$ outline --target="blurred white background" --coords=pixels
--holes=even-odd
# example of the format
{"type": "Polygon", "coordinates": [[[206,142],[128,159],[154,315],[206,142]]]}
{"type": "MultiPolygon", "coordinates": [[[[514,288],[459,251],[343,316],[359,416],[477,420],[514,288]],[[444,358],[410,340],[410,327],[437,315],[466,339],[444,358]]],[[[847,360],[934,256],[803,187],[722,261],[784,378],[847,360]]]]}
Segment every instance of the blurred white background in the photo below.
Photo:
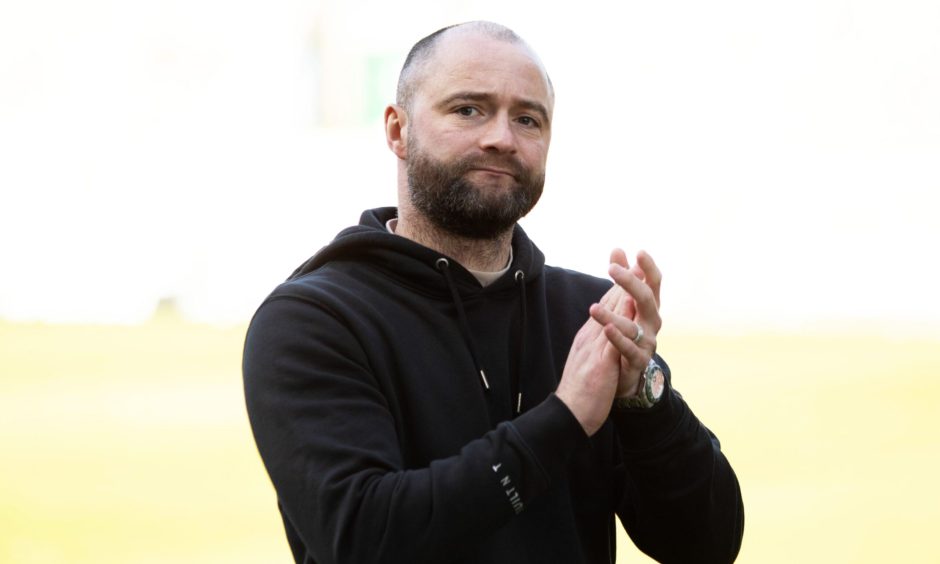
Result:
{"type": "Polygon", "coordinates": [[[648,249],[665,271],[664,316],[668,325],[736,329],[846,328],[935,335],[940,329],[940,276],[934,262],[940,234],[940,4],[934,0],[747,2],[743,0],[567,3],[474,1],[227,1],[5,0],[0,8],[0,316],[15,321],[133,323],[149,319],[160,299],[171,299],[191,321],[243,323],[272,287],[368,207],[395,204],[394,159],[383,143],[382,109],[393,98],[397,72],[411,43],[441,26],[471,19],[489,19],[511,26],[534,46],[549,69],[558,94],[546,194],[524,225],[552,263],[604,275],[609,248],[648,249]]]}

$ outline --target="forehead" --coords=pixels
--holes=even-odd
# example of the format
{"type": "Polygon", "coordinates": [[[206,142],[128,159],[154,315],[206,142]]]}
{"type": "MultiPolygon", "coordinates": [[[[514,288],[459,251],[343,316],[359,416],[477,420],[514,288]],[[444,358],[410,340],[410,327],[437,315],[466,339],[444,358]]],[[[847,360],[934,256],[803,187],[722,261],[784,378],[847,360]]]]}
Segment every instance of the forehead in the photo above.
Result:
{"type": "Polygon", "coordinates": [[[454,33],[441,38],[432,55],[423,66],[416,93],[430,103],[456,92],[478,92],[539,103],[551,110],[553,101],[547,76],[541,64],[528,47],[521,43],[513,43],[471,33],[454,33]]]}

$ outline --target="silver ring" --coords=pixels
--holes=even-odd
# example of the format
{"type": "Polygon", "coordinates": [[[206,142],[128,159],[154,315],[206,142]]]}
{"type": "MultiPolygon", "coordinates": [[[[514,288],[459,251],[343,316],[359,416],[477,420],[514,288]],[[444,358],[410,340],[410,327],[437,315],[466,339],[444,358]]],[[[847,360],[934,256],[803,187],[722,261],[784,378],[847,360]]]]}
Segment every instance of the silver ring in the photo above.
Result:
{"type": "Polygon", "coordinates": [[[641,340],[642,340],[644,336],[644,332],[643,328],[640,324],[636,323],[635,324],[635,325],[637,329],[637,334],[633,339],[634,344],[639,344],[641,340]]]}

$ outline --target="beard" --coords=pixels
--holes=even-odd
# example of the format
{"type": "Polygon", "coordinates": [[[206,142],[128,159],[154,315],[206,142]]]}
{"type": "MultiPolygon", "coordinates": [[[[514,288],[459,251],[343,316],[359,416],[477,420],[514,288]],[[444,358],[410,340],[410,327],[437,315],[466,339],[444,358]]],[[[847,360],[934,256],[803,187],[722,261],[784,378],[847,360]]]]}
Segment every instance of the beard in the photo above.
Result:
{"type": "Polygon", "coordinates": [[[487,154],[464,157],[452,162],[439,161],[427,154],[412,135],[408,142],[407,174],[411,204],[436,227],[459,237],[478,240],[492,240],[509,230],[534,207],[541,195],[545,177],[544,172],[532,172],[513,155],[487,154]],[[466,172],[479,167],[494,167],[512,172],[514,183],[508,189],[476,185],[466,177],[466,172]]]}

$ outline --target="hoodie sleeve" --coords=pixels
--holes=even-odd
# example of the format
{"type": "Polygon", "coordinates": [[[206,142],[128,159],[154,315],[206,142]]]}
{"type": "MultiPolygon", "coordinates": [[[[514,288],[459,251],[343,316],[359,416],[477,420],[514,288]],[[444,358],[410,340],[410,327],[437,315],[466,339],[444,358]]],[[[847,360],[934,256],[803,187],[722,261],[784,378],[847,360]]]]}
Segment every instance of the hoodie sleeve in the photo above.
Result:
{"type": "MultiPolygon", "coordinates": [[[[611,416],[621,447],[625,489],[617,512],[627,532],[638,548],[658,561],[666,563],[726,563],[735,561],[743,537],[744,514],[739,484],[729,463],[721,451],[718,438],[697,419],[680,395],[670,387],[660,404],[648,411],[614,410],[611,416]]],[[[669,367],[657,356],[667,378],[671,381],[669,367]]]]}
{"type": "Polygon", "coordinates": [[[370,368],[370,361],[354,335],[326,307],[297,298],[284,296],[267,300],[253,318],[247,334],[243,360],[243,370],[247,409],[258,449],[275,488],[289,536],[299,537],[303,546],[292,543],[298,563],[305,560],[304,551],[317,563],[441,562],[474,548],[508,521],[563,472],[571,453],[588,441],[576,420],[554,395],[512,422],[505,422],[464,446],[459,453],[418,468],[405,468],[394,422],[387,401],[370,368]]]}

